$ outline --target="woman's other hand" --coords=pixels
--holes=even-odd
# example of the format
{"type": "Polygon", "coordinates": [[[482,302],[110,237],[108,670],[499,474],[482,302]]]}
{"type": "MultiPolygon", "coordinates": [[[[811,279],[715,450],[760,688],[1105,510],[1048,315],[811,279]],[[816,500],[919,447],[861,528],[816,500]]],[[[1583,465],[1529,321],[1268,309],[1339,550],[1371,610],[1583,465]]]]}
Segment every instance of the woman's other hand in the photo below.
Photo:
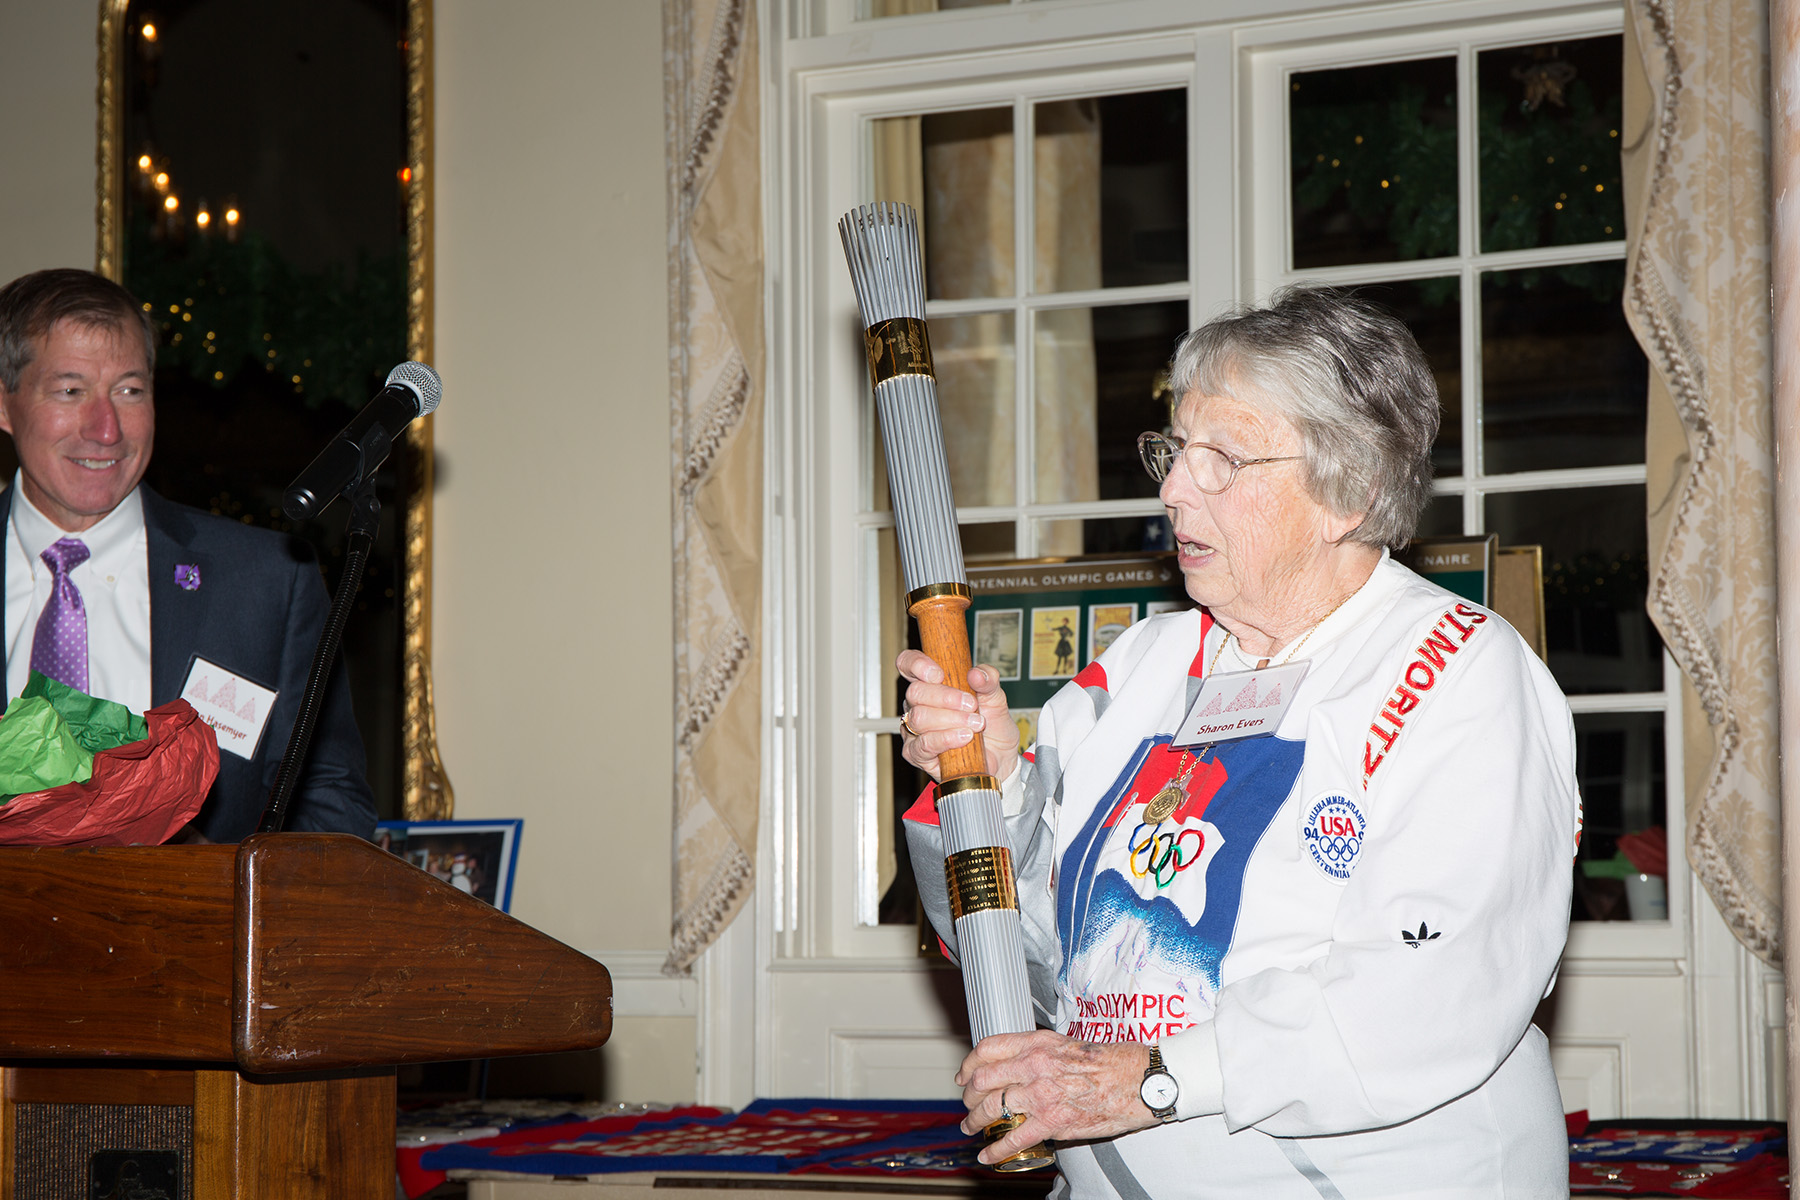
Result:
{"type": "Polygon", "coordinates": [[[905,758],[936,780],[942,781],[938,759],[944,752],[967,745],[978,732],[982,734],[989,772],[998,780],[1005,780],[1017,764],[1020,750],[1018,726],[1012,719],[996,671],[981,665],[970,670],[968,682],[975,694],[950,686],[940,665],[920,651],[909,650],[902,652],[895,663],[899,672],[907,681],[903,733],[905,758]]]}
{"type": "Polygon", "coordinates": [[[1027,1120],[979,1154],[980,1162],[992,1165],[1047,1139],[1063,1141],[1112,1137],[1158,1123],[1138,1093],[1150,1059],[1147,1047],[1135,1042],[1094,1044],[1042,1030],[1027,1034],[1002,1034],[984,1038],[965,1059],[956,1077],[969,1113],[961,1128],[975,1136],[1008,1111],[1027,1120]]]}

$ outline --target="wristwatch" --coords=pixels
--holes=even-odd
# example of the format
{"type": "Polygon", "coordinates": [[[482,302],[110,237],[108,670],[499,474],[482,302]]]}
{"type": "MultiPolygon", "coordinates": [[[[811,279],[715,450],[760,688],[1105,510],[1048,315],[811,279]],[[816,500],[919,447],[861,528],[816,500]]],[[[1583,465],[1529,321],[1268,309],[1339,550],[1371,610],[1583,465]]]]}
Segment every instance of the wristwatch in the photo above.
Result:
{"type": "Polygon", "coordinates": [[[1176,1120],[1176,1108],[1179,1092],[1177,1082],[1165,1067],[1159,1046],[1152,1043],[1149,1047],[1149,1063],[1139,1090],[1141,1100],[1161,1122],[1168,1123],[1176,1120]]]}

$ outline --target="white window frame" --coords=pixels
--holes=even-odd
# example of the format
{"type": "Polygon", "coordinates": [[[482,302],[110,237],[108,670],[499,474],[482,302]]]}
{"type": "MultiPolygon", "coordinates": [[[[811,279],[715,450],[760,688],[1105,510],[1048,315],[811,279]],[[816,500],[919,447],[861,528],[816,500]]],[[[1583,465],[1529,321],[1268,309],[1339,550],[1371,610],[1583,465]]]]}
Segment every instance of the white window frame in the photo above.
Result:
{"type": "MultiPolygon", "coordinates": [[[[1031,314],[1053,308],[1182,301],[1194,312],[1190,283],[1035,295],[1029,290],[1028,245],[1033,230],[1030,124],[1032,106],[1042,101],[1173,88],[1188,89],[1191,121],[1197,91],[1195,39],[1188,34],[1133,39],[1075,53],[1062,49],[1021,53],[983,76],[959,64],[935,78],[915,64],[807,76],[822,168],[812,182],[814,239],[808,271],[813,287],[808,377],[818,386],[807,398],[831,499],[813,513],[820,541],[831,548],[813,566],[812,585],[826,610],[847,614],[819,636],[833,668],[824,691],[851,701],[814,708],[806,728],[816,749],[807,759],[824,786],[809,790],[797,780],[788,795],[775,795],[774,850],[785,870],[776,890],[777,957],[916,958],[917,932],[910,926],[875,926],[876,786],[881,734],[898,733],[898,719],[879,715],[892,664],[881,664],[875,549],[877,531],[892,527],[892,516],[869,510],[876,432],[859,338],[860,323],[835,231],[835,219],[871,195],[870,123],[882,118],[1005,106],[1014,112],[1016,287],[1009,297],[928,303],[928,316],[1009,311],[1015,320],[1018,503],[959,510],[960,523],[1014,522],[1022,554],[1032,547],[1038,519],[1152,515],[1162,510],[1154,499],[1044,504],[1030,503],[1029,407],[1032,368],[1031,314]]],[[[1215,185],[1212,202],[1228,215],[1231,189],[1215,185]]],[[[1214,275],[1228,288],[1231,261],[1212,263],[1214,275]]],[[[1201,252],[1190,237],[1190,271],[1201,252]]]]}
{"type": "MultiPolygon", "coordinates": [[[[856,309],[835,231],[836,219],[869,196],[868,122],[882,117],[1005,105],[1014,107],[1019,169],[1029,172],[1028,106],[1042,99],[1185,86],[1189,95],[1189,311],[1197,322],[1241,299],[1264,296],[1285,277],[1285,220],[1284,155],[1256,151],[1286,144],[1285,102],[1266,97],[1269,76],[1296,67],[1408,57],[1453,46],[1507,45],[1620,31],[1618,4],[1538,4],[1522,15],[1518,0],[1447,0],[1318,14],[1312,0],[1219,0],[1199,14],[1189,0],[1057,0],[872,21],[855,20],[853,0],[792,0],[771,19],[767,141],[775,168],[764,185],[769,237],[770,379],[767,538],[768,786],[759,908],[773,963],[837,960],[845,970],[911,963],[917,954],[911,928],[867,924],[873,906],[875,734],[896,732],[898,721],[877,715],[888,671],[879,663],[867,534],[889,518],[865,512],[874,441],[856,309]],[[1228,124],[1229,154],[1219,155],[1221,120],[1228,124]]],[[[1685,956],[1689,874],[1679,854],[1671,862],[1669,922],[1581,923],[1570,940],[1570,956],[1668,966],[1685,956]]],[[[1668,662],[1662,693],[1576,698],[1576,711],[1640,709],[1665,712],[1669,828],[1683,829],[1677,676],[1668,662]]],[[[1595,256],[1580,247],[1373,267],[1358,279],[1393,278],[1559,262],[1595,256]]],[[[1156,508],[1150,501],[964,509],[962,521],[1115,516],[1156,508]]],[[[1102,296],[1028,297],[1028,259],[1017,256],[1018,294],[1012,301],[932,303],[931,314],[1080,305],[1102,296]]],[[[1524,483],[1643,482],[1642,466],[1538,474],[1524,483]]],[[[1020,323],[1015,387],[1022,406],[1031,388],[1029,324],[1020,323]]],[[[1029,174],[1015,190],[1020,242],[1031,237],[1029,174]]],[[[1471,187],[1473,164],[1464,162],[1461,187],[1471,187]]],[[[1136,303],[1122,288],[1103,298],[1136,303]]]]}
{"type": "MultiPolygon", "coordinates": [[[[1260,298],[1289,282],[1369,283],[1456,276],[1461,282],[1461,374],[1463,382],[1462,474],[1436,480],[1433,495],[1461,496],[1464,533],[1484,533],[1484,501],[1487,494],[1588,486],[1645,485],[1644,464],[1485,474],[1481,462],[1480,391],[1480,280],[1483,272],[1625,258],[1624,228],[1617,241],[1483,253],[1479,246],[1476,57],[1483,50],[1548,41],[1620,34],[1623,14],[1618,6],[1587,6],[1554,15],[1474,23],[1359,38],[1336,36],[1292,41],[1247,39],[1241,48],[1243,95],[1239,167],[1248,247],[1241,284],[1245,296],[1260,298]],[[1290,259],[1292,225],[1287,106],[1290,77],[1294,72],[1455,55],[1458,85],[1458,253],[1438,258],[1295,270],[1290,259]]],[[[1641,960],[1644,968],[1687,958],[1691,877],[1684,853],[1670,854],[1666,921],[1573,922],[1566,959],[1641,960]]],[[[1664,717],[1664,773],[1667,827],[1679,849],[1684,819],[1679,668],[1664,650],[1662,689],[1646,692],[1569,696],[1573,713],[1656,712],[1664,717]]]]}

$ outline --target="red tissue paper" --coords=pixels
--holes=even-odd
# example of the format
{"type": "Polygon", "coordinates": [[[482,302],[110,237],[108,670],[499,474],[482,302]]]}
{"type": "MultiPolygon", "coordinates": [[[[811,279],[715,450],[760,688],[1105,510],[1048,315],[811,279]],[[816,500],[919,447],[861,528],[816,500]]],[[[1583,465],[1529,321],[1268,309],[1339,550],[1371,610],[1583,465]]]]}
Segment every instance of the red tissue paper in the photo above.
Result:
{"type": "Polygon", "coordinates": [[[1621,836],[1617,840],[1617,848],[1641,874],[1667,878],[1667,837],[1665,829],[1660,826],[1652,826],[1641,831],[1621,836]]]}
{"type": "Polygon", "coordinates": [[[219,771],[217,736],[187,701],[179,699],[145,712],[147,739],[95,754],[89,780],[17,796],[0,808],[0,844],[50,846],[98,846],[161,845],[182,829],[200,810],[219,771]]]}

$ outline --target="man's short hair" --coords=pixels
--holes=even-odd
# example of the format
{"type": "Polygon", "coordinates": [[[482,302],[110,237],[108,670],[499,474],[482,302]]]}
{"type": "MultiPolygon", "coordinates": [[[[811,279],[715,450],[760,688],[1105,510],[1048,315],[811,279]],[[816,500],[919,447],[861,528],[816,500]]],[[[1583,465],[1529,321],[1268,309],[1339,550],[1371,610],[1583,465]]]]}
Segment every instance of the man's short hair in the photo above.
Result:
{"type": "Polygon", "coordinates": [[[93,272],[79,269],[58,268],[38,271],[19,277],[0,289],[0,384],[9,392],[17,388],[22,373],[31,362],[40,345],[59,321],[70,320],[92,329],[109,329],[122,333],[135,327],[143,336],[147,370],[155,370],[156,330],[148,312],[126,288],[93,272]]]}

